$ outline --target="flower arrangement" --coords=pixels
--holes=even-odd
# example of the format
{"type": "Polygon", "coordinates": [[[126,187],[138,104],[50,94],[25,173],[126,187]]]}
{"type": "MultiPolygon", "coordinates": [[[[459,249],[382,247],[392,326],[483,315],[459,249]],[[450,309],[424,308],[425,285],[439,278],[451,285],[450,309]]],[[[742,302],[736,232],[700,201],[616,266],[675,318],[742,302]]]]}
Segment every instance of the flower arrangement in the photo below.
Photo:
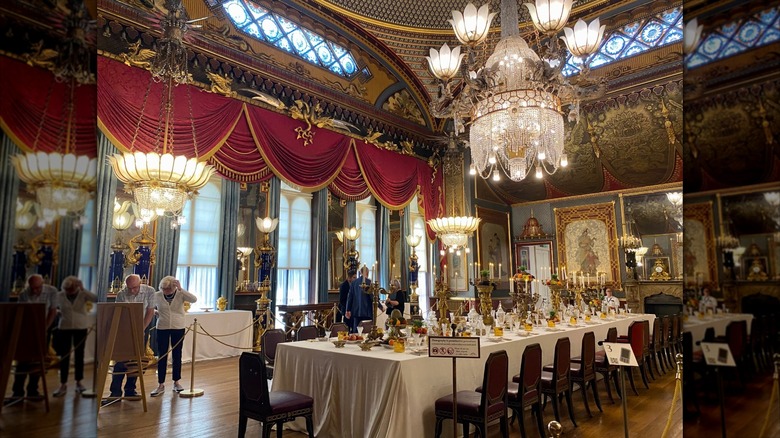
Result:
{"type": "Polygon", "coordinates": [[[592,307],[599,309],[601,308],[602,302],[600,299],[596,298],[591,300],[590,300],[588,304],[591,308],[592,307]]]}
{"type": "Polygon", "coordinates": [[[563,282],[557,278],[557,275],[553,274],[550,279],[547,280],[543,283],[548,286],[563,286],[563,282]]]}
{"type": "Polygon", "coordinates": [[[418,334],[422,335],[426,335],[427,333],[427,329],[428,328],[423,325],[423,321],[418,321],[414,320],[416,321],[412,321],[412,332],[418,334]]]}

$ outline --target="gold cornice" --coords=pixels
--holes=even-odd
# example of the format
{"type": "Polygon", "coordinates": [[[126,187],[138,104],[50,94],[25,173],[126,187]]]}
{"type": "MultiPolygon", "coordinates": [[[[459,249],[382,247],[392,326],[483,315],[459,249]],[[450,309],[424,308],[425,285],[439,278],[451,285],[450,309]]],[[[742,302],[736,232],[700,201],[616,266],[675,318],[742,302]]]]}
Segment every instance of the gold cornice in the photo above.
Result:
{"type": "Polygon", "coordinates": [[[753,193],[780,189],[780,182],[770,182],[768,183],[763,183],[751,185],[720,189],[711,190],[699,192],[688,193],[684,195],[684,199],[690,198],[693,203],[700,197],[711,196],[713,195],[728,196],[753,193]]]}
{"type": "Polygon", "coordinates": [[[631,195],[636,195],[654,193],[671,190],[682,190],[682,182],[674,182],[641,187],[615,190],[556,198],[510,204],[511,207],[522,207],[532,205],[547,204],[565,201],[578,200],[616,194],[631,195]]]}

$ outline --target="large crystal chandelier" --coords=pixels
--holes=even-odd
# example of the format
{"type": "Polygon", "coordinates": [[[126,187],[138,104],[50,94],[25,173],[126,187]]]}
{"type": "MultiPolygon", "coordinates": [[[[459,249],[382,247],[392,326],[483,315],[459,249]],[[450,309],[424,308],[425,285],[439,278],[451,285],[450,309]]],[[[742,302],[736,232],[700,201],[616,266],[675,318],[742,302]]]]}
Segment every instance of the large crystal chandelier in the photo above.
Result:
{"type": "MultiPolygon", "coordinates": [[[[66,37],[56,50],[57,58],[52,71],[57,82],[66,82],[63,114],[65,121],[63,126],[59,127],[59,133],[54,151],[48,152],[38,151],[39,140],[46,124],[53,84],[48,93],[31,152],[10,157],[21,181],[25,182],[29,190],[34,193],[42,211],[40,218],[44,225],[64,216],[81,216],[96,187],[97,158],[74,154],[76,143],[76,127],[74,122],[75,88],[81,84],[94,83],[94,75],[90,68],[90,53],[86,39],[89,26],[89,17],[85,5],[79,2],[70,2],[70,11],[64,23],[66,27],[66,37]]],[[[73,224],[78,227],[81,221],[73,224]]]]}
{"type": "MultiPolygon", "coordinates": [[[[151,73],[154,81],[163,83],[164,98],[161,104],[164,116],[159,122],[158,136],[162,136],[162,155],[156,151],[147,153],[139,152],[112,155],[108,158],[117,178],[125,184],[125,190],[133,195],[139,209],[139,218],[147,224],[161,216],[171,216],[175,219],[170,225],[174,227],[185,222],[181,213],[187,200],[192,198],[200,188],[206,185],[215,171],[213,166],[198,160],[197,156],[193,158],[173,154],[173,89],[176,85],[189,82],[190,76],[187,70],[186,49],[183,42],[183,36],[190,22],[180,0],[166,0],[168,12],[162,22],[163,36],[158,42],[158,51],[151,63],[151,73]]],[[[193,124],[192,133],[195,152],[197,154],[197,145],[193,124]]],[[[140,127],[146,100],[146,96],[136,130],[140,127]]],[[[190,107],[190,124],[194,123],[190,107]]]]}
{"type": "MultiPolygon", "coordinates": [[[[468,238],[478,227],[481,218],[465,216],[457,217],[444,217],[431,219],[426,222],[435,233],[442,243],[449,252],[460,254],[460,249],[468,246],[468,238]]],[[[469,248],[466,248],[467,253],[469,248]]]]}
{"type": "Polygon", "coordinates": [[[532,171],[541,179],[544,171],[550,174],[569,164],[564,148],[564,124],[562,104],[578,107],[576,89],[560,74],[566,57],[555,35],[565,30],[564,43],[573,56],[583,59],[598,50],[604,31],[597,17],[590,25],[579,19],[573,29],[564,28],[571,10],[572,0],[540,0],[526,4],[536,31],[535,40],[542,56],[532,49],[518,31],[517,4],[515,0],[501,0],[501,25],[502,37],[481,69],[477,64],[475,54],[477,46],[485,41],[494,14],[490,13],[487,4],[478,9],[470,2],[463,12],[453,11],[452,25],[458,40],[466,46],[467,54],[461,54],[461,46],[451,49],[445,44],[440,50],[430,49],[429,66],[432,72],[442,83],[440,96],[431,104],[433,114],[438,117],[454,117],[456,129],[463,129],[462,117],[470,120],[471,173],[500,180],[499,167],[512,181],[522,181],[532,171]],[[452,81],[460,70],[463,87],[456,97],[452,92],[452,81]],[[466,68],[460,69],[461,61],[467,56],[466,68]]]}

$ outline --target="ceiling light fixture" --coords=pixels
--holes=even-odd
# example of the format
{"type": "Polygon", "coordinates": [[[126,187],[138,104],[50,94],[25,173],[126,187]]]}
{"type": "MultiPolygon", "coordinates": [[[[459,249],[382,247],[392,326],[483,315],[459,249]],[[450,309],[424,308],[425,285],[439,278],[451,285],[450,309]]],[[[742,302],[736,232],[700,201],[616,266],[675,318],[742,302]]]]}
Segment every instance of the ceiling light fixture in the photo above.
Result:
{"type": "Polygon", "coordinates": [[[599,24],[598,18],[589,24],[579,20],[572,29],[564,28],[571,12],[572,0],[539,0],[526,4],[535,29],[534,40],[542,56],[532,49],[518,31],[517,4],[514,0],[501,0],[502,37],[482,67],[476,59],[477,46],[485,41],[494,13],[490,13],[486,4],[478,9],[470,2],[463,11],[453,11],[452,26],[459,41],[466,46],[466,54],[462,54],[459,47],[452,49],[445,43],[439,50],[431,49],[428,59],[430,70],[441,82],[439,96],[431,103],[432,113],[439,118],[453,117],[457,132],[463,131],[464,119],[470,119],[470,147],[474,172],[486,179],[492,175],[494,181],[501,180],[497,175],[498,167],[513,181],[522,181],[533,168],[538,179],[544,175],[542,171],[552,174],[569,163],[564,148],[564,124],[562,104],[578,107],[578,90],[560,74],[566,56],[555,35],[563,29],[565,45],[575,57],[585,58],[596,51],[601,43],[605,27],[599,24]],[[459,70],[461,74],[459,82],[461,93],[453,95],[453,80],[459,70]],[[465,56],[466,68],[459,67],[465,56]]]}

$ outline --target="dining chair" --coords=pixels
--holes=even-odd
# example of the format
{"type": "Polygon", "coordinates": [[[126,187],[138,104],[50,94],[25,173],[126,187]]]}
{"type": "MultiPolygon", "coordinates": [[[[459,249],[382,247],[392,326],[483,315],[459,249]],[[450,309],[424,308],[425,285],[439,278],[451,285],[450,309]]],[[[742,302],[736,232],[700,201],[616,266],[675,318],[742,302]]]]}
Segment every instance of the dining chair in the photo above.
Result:
{"type": "Polygon", "coordinates": [[[652,357],[650,345],[651,340],[650,335],[650,324],[649,320],[642,320],[641,322],[644,327],[643,332],[644,336],[643,349],[642,353],[644,362],[646,366],[648,372],[653,381],[655,380],[655,376],[653,373],[651,362],[652,362],[652,357]]]}
{"type": "Polygon", "coordinates": [[[530,406],[536,418],[538,431],[541,438],[546,438],[541,403],[542,348],[538,342],[525,347],[522,355],[519,374],[514,376],[508,386],[508,407],[514,412],[510,424],[514,422],[515,418],[518,418],[522,437],[526,437],[524,421],[524,415],[525,408],[530,406]]]}
{"type": "Polygon", "coordinates": [[[365,334],[369,333],[373,326],[373,325],[372,321],[368,320],[359,323],[359,327],[362,327],[363,331],[364,335],[365,334]]]}
{"type": "Polygon", "coordinates": [[[588,386],[590,386],[594,395],[594,399],[599,411],[603,412],[599,398],[595,368],[595,335],[593,331],[584,333],[581,343],[581,356],[575,357],[571,359],[570,372],[570,377],[572,388],[575,383],[580,387],[586,411],[591,418],[592,416],[588,403],[587,390],[588,386]]]}
{"type": "Polygon", "coordinates": [[[305,417],[307,431],[310,438],[314,438],[312,416],[314,403],[313,398],[303,394],[289,391],[269,391],[268,384],[267,368],[264,360],[258,353],[248,352],[243,352],[240,358],[239,367],[239,438],[243,438],[246,432],[247,424],[249,417],[262,423],[262,438],[270,437],[272,427],[276,424],[277,438],[281,438],[283,434],[283,424],[299,417],[305,417]]]}
{"type": "MultiPolygon", "coordinates": [[[[643,382],[646,388],[649,389],[645,367],[645,363],[643,353],[644,335],[645,327],[642,323],[642,321],[635,321],[630,324],[627,336],[618,338],[618,343],[629,343],[637,362],[643,382]]],[[[628,373],[629,381],[633,390],[636,395],[639,395],[636,389],[633,376],[633,367],[629,367],[628,373]]]]}
{"type": "Polygon", "coordinates": [[[662,326],[661,330],[662,342],[661,346],[662,348],[662,358],[666,365],[667,369],[674,369],[674,359],[670,349],[671,325],[671,320],[669,315],[662,316],[662,326]]]}
{"type": "Polygon", "coordinates": [[[345,323],[341,322],[338,322],[331,325],[331,333],[330,337],[336,337],[339,331],[340,332],[349,332],[349,329],[345,323]]]}
{"type": "Polygon", "coordinates": [[[544,398],[544,403],[543,410],[546,405],[547,399],[551,399],[556,420],[560,423],[559,405],[559,396],[563,394],[566,398],[570,418],[575,427],[577,427],[573,412],[573,408],[571,395],[570,372],[570,341],[568,337],[558,338],[555,346],[554,359],[554,363],[543,368],[541,380],[541,387],[544,398]]]}
{"type": "MultiPolygon", "coordinates": [[[[469,425],[473,423],[482,437],[487,438],[487,424],[499,419],[501,434],[504,438],[508,438],[507,397],[508,377],[508,355],[504,349],[490,354],[485,364],[483,376],[482,392],[472,391],[457,391],[457,419],[455,419],[453,427],[457,427],[457,423],[461,423],[463,427],[463,437],[469,437],[469,425]]],[[[435,413],[436,417],[435,436],[437,438],[441,435],[443,419],[453,419],[453,405],[452,394],[440,398],[435,401],[435,413]]]]}
{"type": "MultiPolygon", "coordinates": [[[[612,377],[618,397],[621,397],[620,386],[618,375],[618,366],[610,364],[604,350],[600,350],[595,353],[595,361],[594,370],[603,376],[604,381],[610,401],[614,404],[614,400],[612,396],[610,385],[610,377],[612,377]]],[[[616,326],[608,329],[607,336],[604,342],[613,343],[617,342],[618,335],[616,326]]]]}
{"type": "Polygon", "coordinates": [[[651,366],[654,366],[659,376],[666,373],[666,370],[663,365],[663,361],[659,358],[662,352],[661,327],[662,323],[660,318],[656,317],[653,322],[652,333],[650,338],[651,366]]]}
{"type": "Polygon", "coordinates": [[[271,329],[264,332],[261,338],[261,352],[268,368],[267,373],[269,379],[273,379],[275,357],[277,345],[286,341],[286,337],[285,332],[281,329],[271,329]]]}
{"type": "Polygon", "coordinates": [[[317,327],[313,325],[308,325],[299,328],[296,333],[296,341],[300,341],[312,339],[316,339],[319,335],[319,331],[317,327]]]}

